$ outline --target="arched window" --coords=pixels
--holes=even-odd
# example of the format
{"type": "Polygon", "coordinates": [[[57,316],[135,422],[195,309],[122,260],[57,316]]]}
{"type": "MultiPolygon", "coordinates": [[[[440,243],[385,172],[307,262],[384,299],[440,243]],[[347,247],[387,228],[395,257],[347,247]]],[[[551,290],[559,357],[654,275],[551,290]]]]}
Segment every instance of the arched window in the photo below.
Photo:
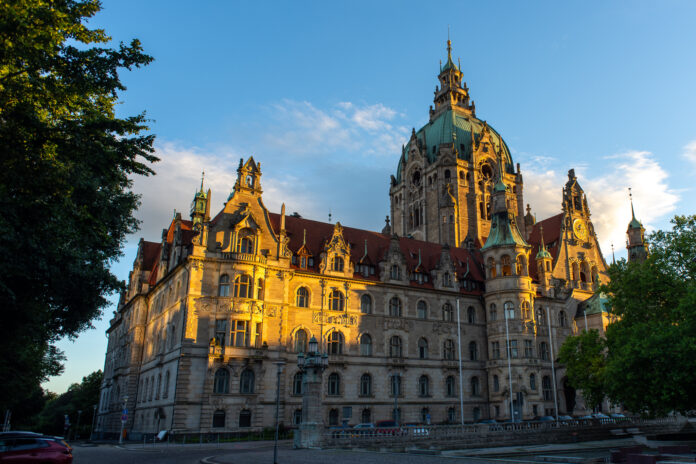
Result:
{"type": "Polygon", "coordinates": [[[469,356],[471,361],[477,361],[478,359],[478,347],[475,341],[473,341],[469,343],[469,356]]]}
{"type": "Polygon", "coordinates": [[[514,319],[515,317],[514,303],[508,301],[504,303],[504,307],[505,317],[507,319],[514,319]]]}
{"type": "Polygon", "coordinates": [[[479,396],[480,394],[480,388],[479,381],[478,377],[474,376],[475,377],[472,377],[470,382],[471,384],[471,395],[474,396],[479,396]]]}
{"type": "Polygon", "coordinates": [[[251,427],[251,411],[247,409],[245,409],[240,411],[239,418],[239,427],[251,427]]]}
{"type": "Polygon", "coordinates": [[[475,324],[476,322],[476,312],[474,307],[470,306],[469,306],[467,310],[467,316],[469,325],[470,324],[475,324]]]}
{"type": "Polygon", "coordinates": [[[226,297],[229,296],[229,276],[226,274],[224,274],[220,276],[219,280],[218,295],[222,297],[226,297]]]}
{"type": "Polygon", "coordinates": [[[451,274],[446,272],[446,273],[443,274],[443,287],[451,287],[452,285],[452,278],[451,274]]]}
{"type": "Polygon", "coordinates": [[[400,271],[400,267],[395,264],[391,266],[390,274],[390,278],[394,280],[401,280],[400,271]]]}
{"type": "Polygon", "coordinates": [[[339,374],[334,372],[329,375],[328,380],[328,395],[332,396],[336,396],[340,395],[340,378],[339,374]]]}
{"type": "Polygon", "coordinates": [[[293,424],[296,425],[300,425],[302,422],[302,410],[301,408],[299,409],[295,409],[293,413],[293,424]]]}
{"type": "Polygon", "coordinates": [[[254,237],[250,233],[247,235],[241,235],[238,240],[237,247],[237,252],[240,253],[254,254],[254,237]]]}
{"type": "Polygon", "coordinates": [[[371,296],[367,294],[363,294],[361,297],[361,313],[366,314],[371,314],[372,312],[372,300],[371,296]]]}
{"type": "Polygon", "coordinates": [[[338,256],[334,256],[332,260],[331,270],[334,271],[339,272],[343,272],[344,270],[344,262],[343,258],[338,256]]]}
{"type": "Polygon", "coordinates": [[[417,302],[417,317],[420,319],[427,319],[427,305],[425,301],[422,300],[417,302]]]}
{"type": "Polygon", "coordinates": [[[501,268],[502,276],[510,276],[512,273],[511,264],[511,260],[509,256],[504,254],[501,258],[501,268]]]}
{"type": "Polygon", "coordinates": [[[579,267],[576,261],[572,265],[571,270],[572,268],[572,280],[576,281],[579,280],[579,267]]]}
{"type": "Polygon", "coordinates": [[[330,292],[329,297],[329,309],[335,311],[343,311],[344,307],[344,295],[338,290],[335,289],[330,292]]]}
{"type": "Polygon", "coordinates": [[[456,396],[456,384],[455,377],[450,375],[446,379],[446,396],[448,397],[452,397],[456,396]]]}
{"type": "Polygon", "coordinates": [[[537,308],[537,322],[538,324],[542,324],[546,323],[546,314],[543,308],[541,306],[537,308]]]}
{"type": "Polygon", "coordinates": [[[521,305],[521,312],[522,318],[526,320],[530,319],[530,315],[529,302],[525,301],[523,301],[521,305]]]}
{"type": "Polygon", "coordinates": [[[500,390],[500,386],[499,377],[496,375],[494,375],[493,378],[493,390],[494,392],[498,392],[500,390]]]}
{"type": "Polygon", "coordinates": [[[390,299],[389,306],[389,315],[395,317],[401,317],[402,313],[402,307],[401,300],[397,297],[395,296],[390,299]]]}
{"type": "Polygon", "coordinates": [[[566,327],[567,323],[566,317],[566,313],[564,311],[560,311],[559,314],[559,326],[562,327],[566,327]]]}
{"type": "Polygon", "coordinates": [[[395,335],[390,338],[390,348],[389,346],[390,357],[402,357],[402,342],[400,336],[395,335]]]}
{"type": "Polygon", "coordinates": [[[589,268],[587,262],[583,261],[581,264],[580,269],[580,280],[583,282],[588,282],[590,277],[589,272],[589,268]]]}
{"type": "Polygon", "coordinates": [[[293,379],[293,395],[301,395],[302,393],[302,382],[303,376],[302,372],[298,372],[294,374],[293,379]]]}
{"type": "Polygon", "coordinates": [[[443,321],[445,321],[449,322],[453,321],[453,308],[451,304],[449,303],[445,303],[442,308],[443,314],[443,321]]]}
{"type": "Polygon", "coordinates": [[[519,275],[527,275],[527,265],[525,256],[521,254],[517,256],[516,261],[516,274],[519,275]]]}
{"type": "Polygon", "coordinates": [[[536,381],[536,377],[534,373],[531,373],[529,377],[529,385],[531,390],[536,390],[537,388],[536,381]]]}
{"type": "Polygon", "coordinates": [[[473,412],[473,418],[474,422],[475,422],[479,421],[481,416],[481,412],[479,407],[474,407],[473,412]]]}
{"type": "Polygon", "coordinates": [[[427,397],[430,395],[429,388],[429,378],[425,375],[423,375],[419,377],[418,388],[419,396],[422,397],[427,397]]]}
{"type": "Polygon", "coordinates": [[[456,419],[456,409],[453,407],[449,407],[447,411],[447,422],[450,423],[454,423],[456,419]]]}
{"type": "Polygon", "coordinates": [[[221,368],[216,371],[214,378],[214,393],[229,393],[229,373],[225,368],[221,368]]]}
{"type": "Polygon", "coordinates": [[[545,342],[541,342],[539,346],[539,355],[542,360],[547,361],[550,359],[549,352],[548,344],[545,342]]]}
{"type": "Polygon", "coordinates": [[[497,272],[495,260],[492,257],[487,260],[487,266],[489,277],[490,278],[494,278],[497,276],[497,272]]]}
{"type": "Polygon", "coordinates": [[[372,356],[372,340],[370,334],[363,334],[360,338],[360,354],[363,356],[372,356]]]}
{"type": "Polygon", "coordinates": [[[359,394],[363,397],[372,396],[372,376],[368,373],[366,373],[361,376],[360,383],[360,389],[359,394]]]}
{"type": "Polygon", "coordinates": [[[309,292],[306,287],[301,287],[297,289],[296,305],[299,307],[304,307],[304,308],[308,307],[309,301],[309,292]]]}
{"type": "Polygon", "coordinates": [[[424,338],[420,338],[418,342],[418,346],[419,358],[422,359],[427,359],[428,357],[428,343],[426,339],[424,338]]]}
{"type": "Polygon", "coordinates": [[[492,303],[490,306],[489,313],[490,317],[490,321],[496,321],[497,319],[497,309],[495,303],[492,303]]]}
{"type": "Polygon", "coordinates": [[[368,408],[366,408],[362,410],[361,417],[361,422],[364,423],[370,423],[371,421],[371,410],[368,408]]]}
{"type": "Polygon", "coordinates": [[[250,276],[246,275],[240,275],[235,278],[234,283],[234,296],[241,298],[253,298],[253,291],[252,280],[250,276]]]}
{"type": "Polygon", "coordinates": [[[304,329],[300,329],[296,331],[295,338],[295,352],[302,353],[307,353],[307,333],[304,329]]]}
{"type": "Polygon", "coordinates": [[[162,377],[161,374],[158,374],[157,378],[157,382],[155,390],[155,400],[158,400],[160,396],[160,390],[162,377]]]}
{"type": "Polygon", "coordinates": [[[453,340],[449,339],[444,342],[443,356],[445,360],[453,360],[455,359],[454,352],[454,344],[453,340]]]}
{"type": "Polygon", "coordinates": [[[225,411],[221,410],[216,410],[213,415],[213,420],[212,427],[215,428],[224,428],[225,426],[225,418],[226,416],[225,411]]]}
{"type": "Polygon", "coordinates": [[[343,350],[344,338],[341,332],[335,331],[329,335],[328,344],[328,354],[333,355],[339,355],[343,354],[343,350]]]}
{"type": "Polygon", "coordinates": [[[332,426],[337,426],[339,421],[339,414],[338,409],[333,408],[329,412],[329,425],[332,426]]]}
{"type": "Polygon", "coordinates": [[[545,375],[542,379],[542,393],[544,401],[550,401],[552,396],[552,386],[550,377],[546,376],[545,375]]]}
{"type": "Polygon", "coordinates": [[[250,369],[245,369],[240,376],[240,393],[245,394],[250,394],[254,393],[254,383],[255,377],[254,372],[250,369]]]}
{"type": "Polygon", "coordinates": [[[164,383],[162,387],[162,398],[168,398],[169,385],[170,381],[170,372],[166,371],[164,379],[164,383]]]}

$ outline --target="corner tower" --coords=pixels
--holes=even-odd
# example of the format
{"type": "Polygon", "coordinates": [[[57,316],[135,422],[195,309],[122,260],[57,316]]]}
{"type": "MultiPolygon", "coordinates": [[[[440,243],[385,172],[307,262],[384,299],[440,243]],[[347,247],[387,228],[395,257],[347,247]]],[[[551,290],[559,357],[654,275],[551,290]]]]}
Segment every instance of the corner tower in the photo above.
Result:
{"type": "Polygon", "coordinates": [[[446,64],[441,65],[434,93],[434,106],[430,106],[428,123],[419,130],[413,129],[408,143],[403,146],[396,173],[391,177],[390,194],[392,231],[400,236],[411,236],[416,239],[455,246],[469,245],[480,248],[488,237],[492,221],[492,199],[494,180],[499,178],[510,187],[509,205],[514,214],[517,227],[526,236],[523,214],[523,181],[518,165],[515,169],[507,146],[501,136],[485,121],[478,119],[475,106],[459,65],[453,62],[451,43],[448,39],[446,64]]]}

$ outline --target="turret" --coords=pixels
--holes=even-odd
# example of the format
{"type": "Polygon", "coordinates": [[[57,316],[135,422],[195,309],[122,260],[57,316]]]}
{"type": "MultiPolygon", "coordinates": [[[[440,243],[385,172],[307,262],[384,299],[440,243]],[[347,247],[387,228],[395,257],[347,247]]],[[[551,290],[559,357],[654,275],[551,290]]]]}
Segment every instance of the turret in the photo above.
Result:
{"type": "Polygon", "coordinates": [[[209,214],[209,197],[210,189],[207,194],[204,191],[204,173],[203,171],[202,176],[200,189],[194,194],[194,198],[191,204],[190,214],[193,225],[193,231],[200,232],[203,222],[204,222],[210,219],[205,217],[209,214]]]}
{"type": "Polygon", "coordinates": [[[539,281],[545,287],[549,287],[552,271],[552,256],[547,250],[545,246],[543,234],[543,226],[540,225],[540,241],[539,250],[537,253],[535,258],[537,266],[539,281]]]}
{"type": "Polygon", "coordinates": [[[644,235],[645,230],[641,222],[636,219],[632,199],[631,189],[629,187],[629,195],[631,207],[632,218],[627,229],[627,249],[629,262],[632,261],[642,261],[646,259],[648,255],[648,249],[644,235]]]}

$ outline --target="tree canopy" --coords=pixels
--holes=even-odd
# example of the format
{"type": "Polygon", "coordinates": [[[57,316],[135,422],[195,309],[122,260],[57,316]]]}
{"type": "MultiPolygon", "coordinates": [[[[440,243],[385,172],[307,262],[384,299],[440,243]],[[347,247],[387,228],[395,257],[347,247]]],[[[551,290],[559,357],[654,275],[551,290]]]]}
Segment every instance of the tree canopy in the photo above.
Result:
{"type": "Polygon", "coordinates": [[[672,221],[672,230],[655,232],[649,236],[650,255],[644,262],[628,262],[622,260],[608,268],[610,281],[600,289],[608,295],[613,312],[619,318],[607,327],[605,342],[595,338],[594,345],[588,342],[589,349],[582,349],[591,335],[585,334],[568,338],[561,349],[562,361],[566,365],[571,383],[578,389],[588,384],[594,389],[589,395],[594,398],[600,391],[615,403],[624,405],[628,410],[650,416],[664,415],[672,411],[683,412],[696,409],[696,332],[696,216],[677,216],[672,221]],[[583,372],[583,366],[596,366],[596,370],[588,369],[583,372]],[[603,362],[598,354],[602,352],[603,362]]]}
{"type": "Polygon", "coordinates": [[[138,223],[133,214],[140,200],[131,190],[132,176],[154,174],[148,164],[158,160],[153,154],[154,135],[149,134],[144,113],[121,118],[115,112],[120,92],[124,90],[118,71],[147,65],[151,60],[137,40],[111,48],[105,31],[87,28],[86,22],[101,9],[98,0],[16,0],[0,4],[0,230],[0,306],[4,315],[0,330],[0,410],[19,404],[46,376],[59,374],[63,357],[53,344],[62,337],[73,337],[90,325],[108,303],[107,296],[122,289],[124,285],[110,272],[110,265],[120,254],[127,234],[136,231],[138,223]]]}

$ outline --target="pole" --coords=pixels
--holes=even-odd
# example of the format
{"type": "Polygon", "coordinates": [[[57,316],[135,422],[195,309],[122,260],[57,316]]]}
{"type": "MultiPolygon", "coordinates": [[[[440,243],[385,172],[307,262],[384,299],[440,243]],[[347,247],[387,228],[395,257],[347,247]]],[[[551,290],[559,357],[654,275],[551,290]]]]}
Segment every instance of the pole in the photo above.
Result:
{"type": "Polygon", "coordinates": [[[280,397],[279,393],[280,387],[280,381],[282,366],[286,363],[283,361],[278,361],[275,363],[277,366],[277,379],[276,402],[276,407],[275,430],[274,448],[273,463],[277,464],[277,450],[279,427],[279,403],[280,397]]]}
{"type": "Polygon", "coordinates": [[[462,361],[461,336],[460,311],[460,302],[457,298],[457,321],[458,345],[459,357],[458,355],[459,363],[459,382],[460,412],[461,424],[464,425],[463,393],[463,384],[462,361]]]}
{"type": "Polygon", "coordinates": [[[93,405],[93,416],[91,424],[90,435],[89,441],[90,440],[91,441],[93,437],[95,421],[96,417],[97,404],[93,405]]]}
{"type": "Polygon", "coordinates": [[[508,310],[507,306],[503,306],[504,313],[506,333],[507,361],[508,366],[509,382],[509,390],[510,406],[511,422],[515,422],[514,416],[513,399],[512,383],[511,364],[511,351],[509,334],[508,319],[508,310]]]}
{"type": "Polygon", "coordinates": [[[79,439],[79,427],[82,410],[78,410],[78,416],[75,430],[74,437],[75,440],[79,439]]]}
{"type": "Polygon", "coordinates": [[[558,421],[558,404],[557,395],[556,380],[554,362],[554,354],[552,337],[550,319],[550,312],[548,306],[546,309],[549,335],[549,339],[551,362],[553,389],[554,399],[555,413],[556,421],[558,421]]]}

